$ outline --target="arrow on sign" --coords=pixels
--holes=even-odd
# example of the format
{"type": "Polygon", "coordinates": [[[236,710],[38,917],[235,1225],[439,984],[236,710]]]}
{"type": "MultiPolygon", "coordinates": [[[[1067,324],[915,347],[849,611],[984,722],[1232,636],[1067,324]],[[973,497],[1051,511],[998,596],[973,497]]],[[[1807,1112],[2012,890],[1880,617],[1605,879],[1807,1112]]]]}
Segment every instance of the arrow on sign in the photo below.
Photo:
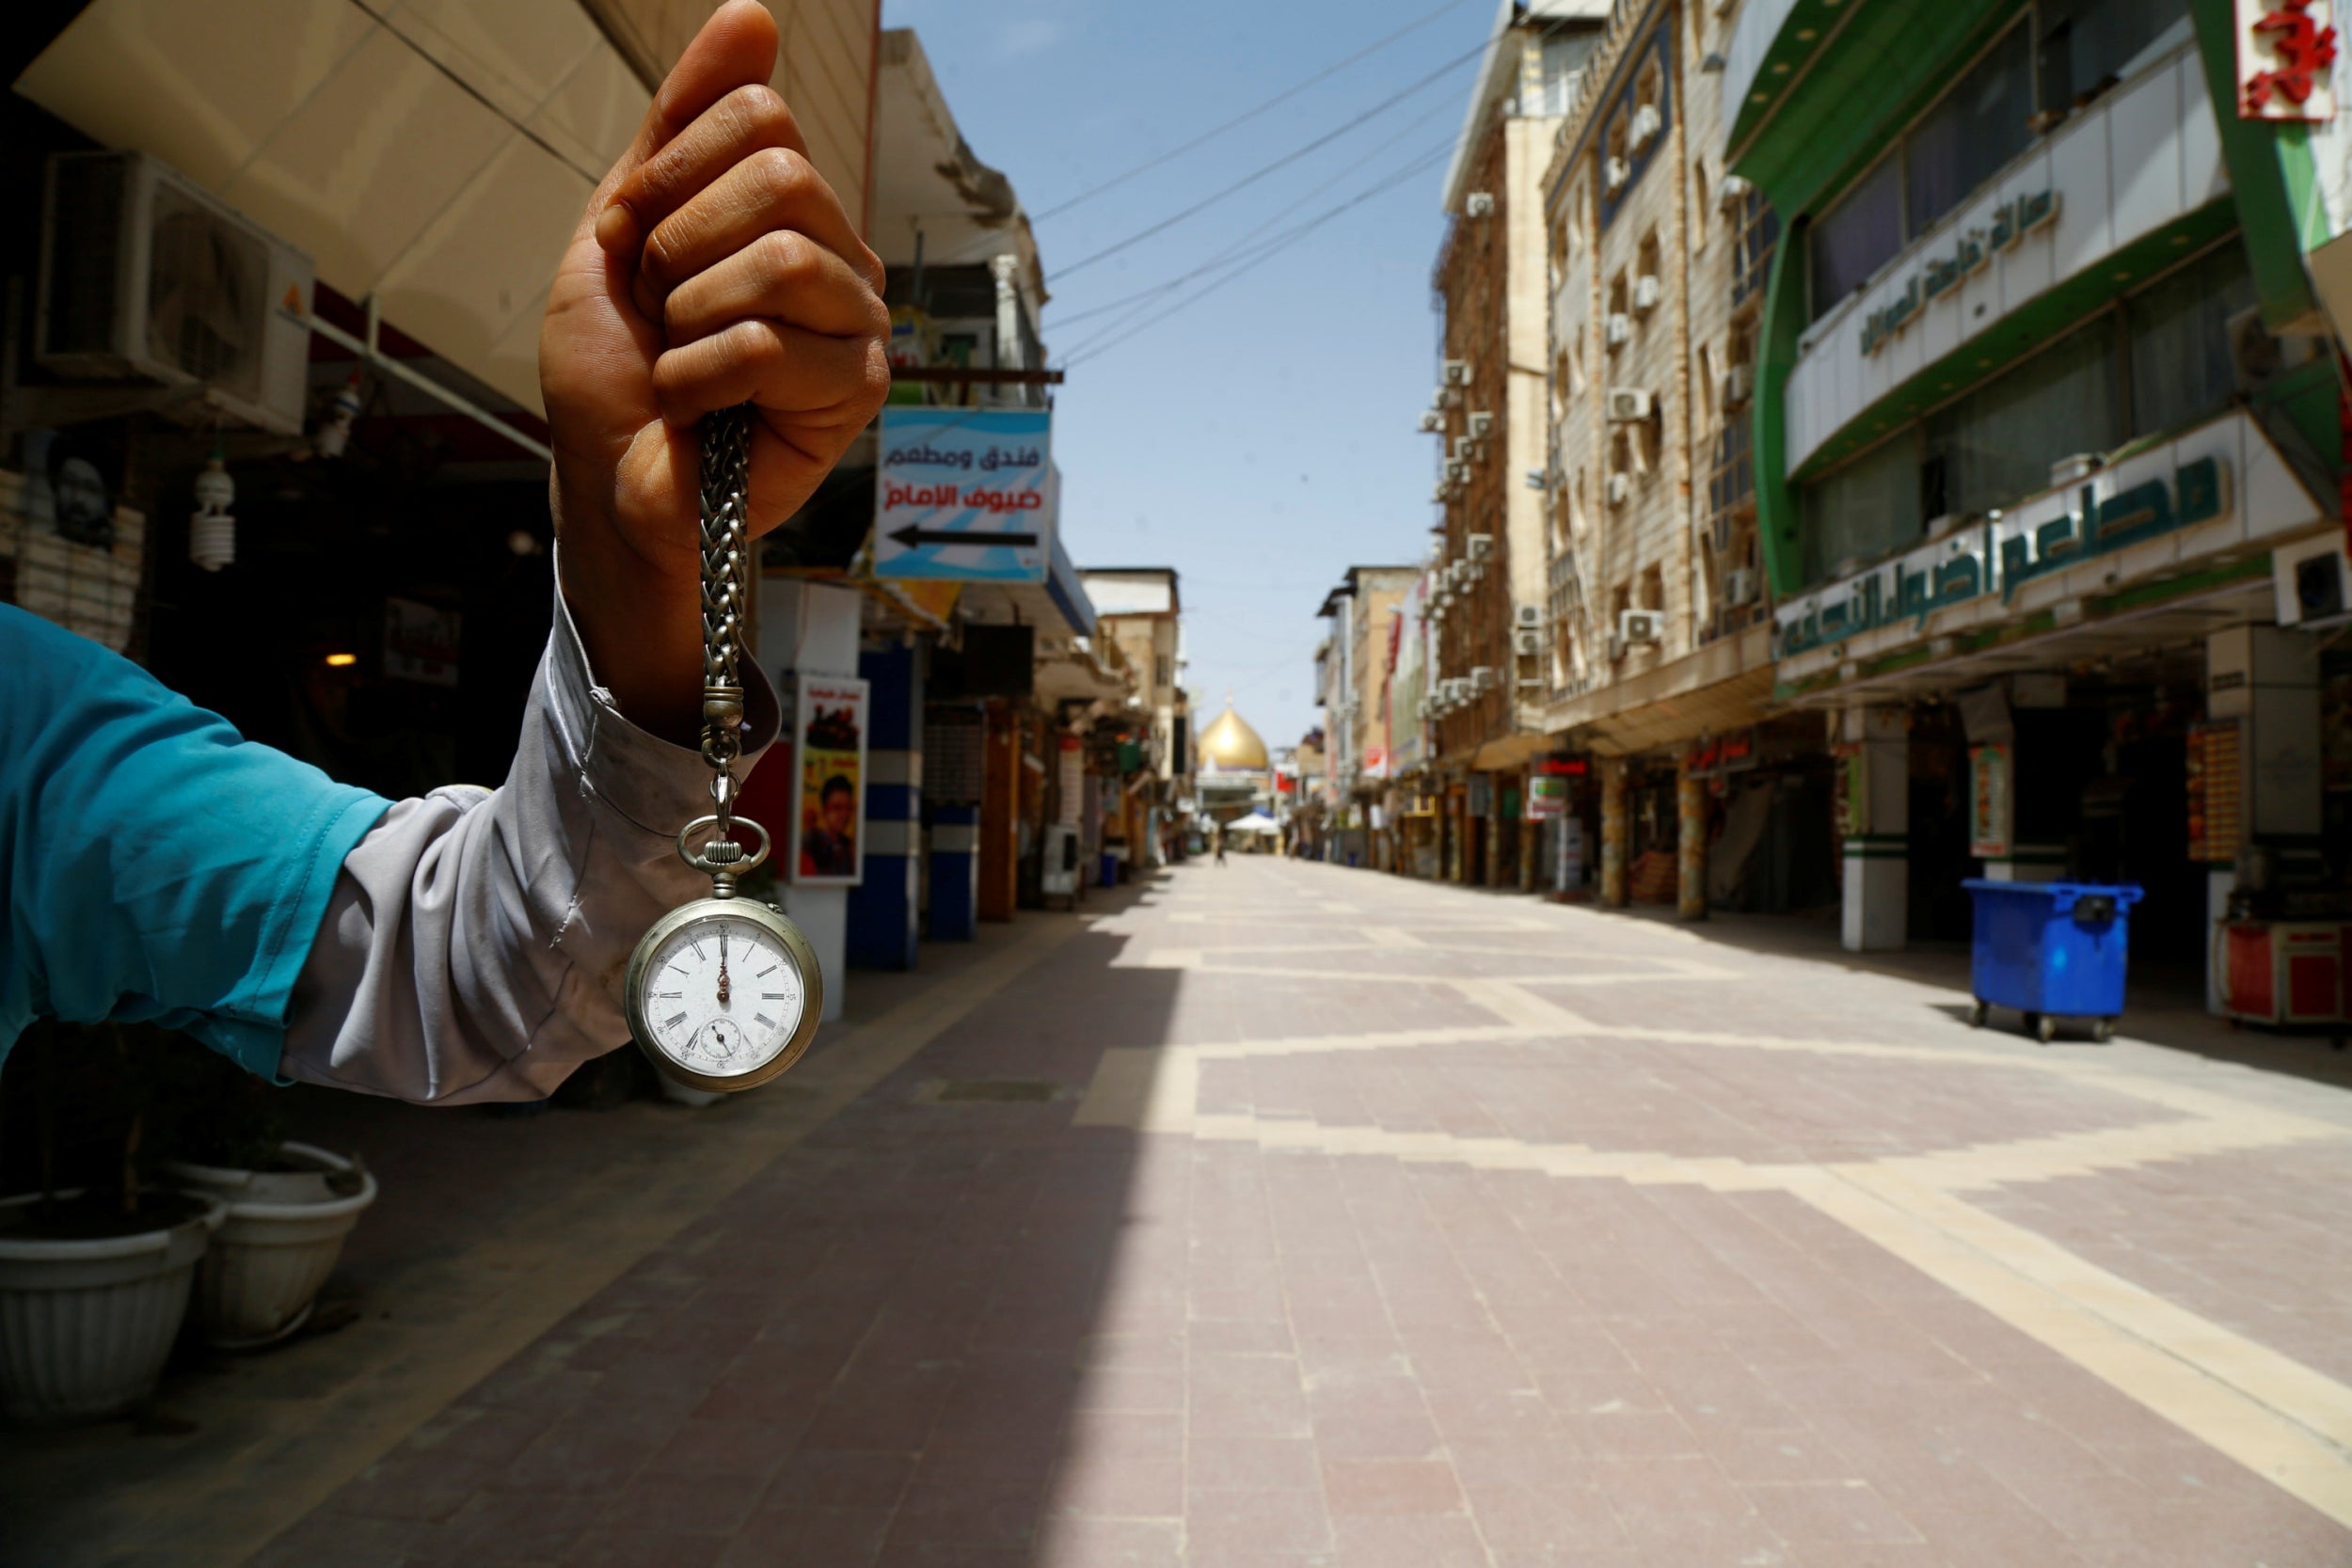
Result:
{"type": "Polygon", "coordinates": [[[925,545],[995,546],[1033,547],[1039,544],[1039,535],[1033,532],[985,533],[979,532],[925,529],[910,524],[892,531],[887,537],[910,549],[925,545]]]}

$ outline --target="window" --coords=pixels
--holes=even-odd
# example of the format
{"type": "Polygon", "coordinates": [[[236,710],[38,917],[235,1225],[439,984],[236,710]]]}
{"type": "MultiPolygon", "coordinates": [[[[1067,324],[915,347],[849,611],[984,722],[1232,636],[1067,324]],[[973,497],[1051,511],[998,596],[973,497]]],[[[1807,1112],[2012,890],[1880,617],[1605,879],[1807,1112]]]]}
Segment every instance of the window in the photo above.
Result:
{"type": "Polygon", "coordinates": [[[1653,563],[1645,568],[1643,574],[1641,591],[1641,608],[1661,611],[1666,608],[1662,566],[1653,563]]]}
{"type": "Polygon", "coordinates": [[[1629,293],[1627,274],[1621,268],[1611,280],[1608,294],[1608,313],[1612,315],[1624,315],[1629,312],[1629,293]]]}
{"type": "Polygon", "coordinates": [[[1698,354],[1697,373],[1705,422],[1711,427],[1717,416],[1718,391],[1710,349],[1706,345],[1701,345],[1698,354]]]}
{"type": "Polygon", "coordinates": [[[1819,317],[1846,298],[1897,254],[1903,243],[1901,202],[1901,165],[1895,155],[1883,158],[1815,224],[1809,245],[1812,266],[1812,315],[1819,317]]]}
{"type": "Polygon", "coordinates": [[[1906,431],[1802,491],[1801,515],[1804,526],[1804,563],[1807,581],[1823,581],[1915,542],[1921,531],[1919,468],[1915,433],[1906,431]]]}
{"type": "Polygon", "coordinates": [[[2238,388],[2228,324],[2257,302],[2243,245],[2233,237],[2097,314],[2076,330],[1963,394],[1852,462],[1803,488],[1800,499],[1807,581],[1833,578],[1916,542],[1927,519],[1985,513],[2050,488],[2050,469],[2060,458],[2112,451],[2128,439],[2173,431],[2221,411],[2238,388]]]}
{"type": "Polygon", "coordinates": [[[2228,323],[2232,317],[2258,303],[2242,245],[2233,239],[2154,283],[2128,303],[2132,430],[2135,435],[2153,434],[2185,424],[2223,405],[2237,388],[2229,342],[2228,323]]]}
{"type": "Polygon", "coordinates": [[[1166,688],[1172,683],[1171,662],[1168,655],[1157,655],[1154,663],[1154,682],[1157,687],[1166,688]]]}
{"type": "Polygon", "coordinates": [[[2116,322],[2109,313],[1928,417],[1925,422],[1920,503],[1926,516],[1982,512],[2048,487],[2052,463],[2076,453],[2105,451],[2121,443],[2123,434],[2118,394],[2116,322]]]}
{"type": "Polygon", "coordinates": [[[1904,138],[1907,234],[1921,234],[2026,149],[2031,141],[2032,90],[2031,51],[2026,27],[2013,27],[1978,61],[1904,138]]]}
{"type": "Polygon", "coordinates": [[[1705,248],[1708,214],[1710,209],[1708,198],[1708,182],[1704,159],[1695,159],[1692,169],[1692,188],[1693,198],[1692,233],[1692,247],[1694,251],[1705,248]]]}
{"type": "Polygon", "coordinates": [[[2041,0],[2037,12],[2040,33],[2037,67],[2042,112],[2051,120],[2094,98],[2160,36],[2187,17],[2187,0],[2041,0]]]}
{"type": "Polygon", "coordinates": [[[1661,278],[1661,245],[1657,230],[1654,227],[1644,234],[1638,245],[1636,270],[1640,277],[1661,278]]]}

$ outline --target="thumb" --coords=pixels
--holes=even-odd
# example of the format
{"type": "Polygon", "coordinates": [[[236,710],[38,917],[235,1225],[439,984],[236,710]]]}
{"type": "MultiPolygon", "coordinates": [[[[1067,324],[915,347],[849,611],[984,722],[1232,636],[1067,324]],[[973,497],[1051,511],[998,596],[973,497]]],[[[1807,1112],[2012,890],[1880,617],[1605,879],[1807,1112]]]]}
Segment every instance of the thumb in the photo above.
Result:
{"type": "Polygon", "coordinates": [[[624,180],[715,103],[739,87],[770,81],[779,46],[774,20],[760,0],[724,0],[688,44],[656,93],[636,136],[607,174],[587,204],[578,237],[593,230],[600,246],[612,255],[633,254],[642,240],[639,224],[626,205],[613,201],[613,194],[624,180]]]}

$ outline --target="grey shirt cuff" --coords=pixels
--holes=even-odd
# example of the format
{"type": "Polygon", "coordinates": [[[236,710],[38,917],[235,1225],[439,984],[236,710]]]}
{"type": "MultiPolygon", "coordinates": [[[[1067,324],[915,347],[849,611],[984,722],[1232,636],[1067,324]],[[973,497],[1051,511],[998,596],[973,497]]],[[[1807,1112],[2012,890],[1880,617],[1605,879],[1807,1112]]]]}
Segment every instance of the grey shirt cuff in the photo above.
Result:
{"type": "MultiPolygon", "coordinates": [[[[280,1070],[283,1077],[437,1104],[543,1098],[581,1062],[628,1042],[621,990],[628,958],[644,931],[665,911],[708,894],[710,884],[675,853],[677,831],[711,810],[708,768],[697,751],[662,741],[628,721],[596,682],[559,591],[550,641],[537,672],[511,771],[498,790],[455,785],[397,803],[343,863],[326,917],[294,990],[280,1070]]],[[[748,720],[740,778],[779,732],[774,690],[755,664],[744,672],[748,720]]]]}

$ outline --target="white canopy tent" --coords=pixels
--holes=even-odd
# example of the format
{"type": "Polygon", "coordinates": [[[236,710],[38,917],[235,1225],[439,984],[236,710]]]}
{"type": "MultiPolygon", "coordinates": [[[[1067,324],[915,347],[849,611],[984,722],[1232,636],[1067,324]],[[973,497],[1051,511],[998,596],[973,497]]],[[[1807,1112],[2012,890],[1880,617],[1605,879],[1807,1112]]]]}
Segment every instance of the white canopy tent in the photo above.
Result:
{"type": "Polygon", "coordinates": [[[1255,811],[1224,825],[1229,833],[1275,834],[1280,832],[1279,824],[1273,818],[1263,812],[1255,811]]]}

